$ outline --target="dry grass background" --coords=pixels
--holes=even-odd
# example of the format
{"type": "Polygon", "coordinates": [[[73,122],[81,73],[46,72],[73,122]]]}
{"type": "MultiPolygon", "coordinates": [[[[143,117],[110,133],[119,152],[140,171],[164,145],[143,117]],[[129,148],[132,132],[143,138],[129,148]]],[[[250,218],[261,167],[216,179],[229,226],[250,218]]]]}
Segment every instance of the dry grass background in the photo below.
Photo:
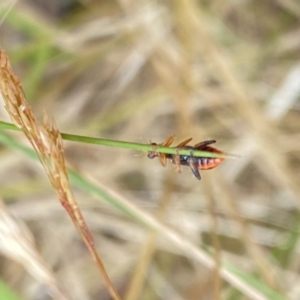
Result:
{"type": "MultiPolygon", "coordinates": [[[[116,1],[19,1],[15,3],[9,0],[0,3],[1,15],[0,40],[23,84],[27,98],[37,117],[41,119],[44,111],[55,119],[58,127],[63,132],[135,142],[161,141],[174,133],[180,141],[191,136],[195,143],[210,138],[218,139],[217,148],[241,155],[239,160],[229,160],[214,170],[202,172],[202,181],[198,182],[187,168],[179,175],[170,164],[164,169],[157,160],[152,161],[129,150],[65,142],[66,157],[70,167],[96,185],[105,193],[101,196],[90,188],[83,188],[77,182],[73,183],[73,190],[92,233],[111,280],[123,299],[129,300],[138,299],[300,299],[299,277],[300,263],[298,240],[299,232],[300,182],[297,176],[300,170],[299,141],[300,118],[299,109],[300,79],[300,5],[296,0],[258,1],[149,1],[120,0],[116,1]],[[206,253],[212,253],[213,261],[206,253]]],[[[59,202],[40,165],[29,157],[21,145],[29,146],[22,134],[3,131],[1,137],[0,194],[3,200],[0,217],[1,265],[0,299],[110,299],[103,281],[88,252],[59,202]]],[[[6,111],[1,105],[1,120],[8,120],[6,111]]]]}

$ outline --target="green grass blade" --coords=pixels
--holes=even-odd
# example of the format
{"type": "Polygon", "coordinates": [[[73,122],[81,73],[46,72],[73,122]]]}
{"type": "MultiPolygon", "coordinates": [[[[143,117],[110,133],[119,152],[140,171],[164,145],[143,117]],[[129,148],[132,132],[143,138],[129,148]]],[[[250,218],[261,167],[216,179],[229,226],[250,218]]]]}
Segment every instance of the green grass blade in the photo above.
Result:
{"type": "Polygon", "coordinates": [[[272,289],[257,279],[254,275],[246,273],[240,269],[237,268],[231,264],[222,262],[224,263],[223,264],[224,268],[230,272],[230,273],[235,275],[236,277],[240,278],[241,281],[245,282],[248,286],[264,295],[266,299],[279,300],[287,300],[289,299],[280,293],[272,289]]]}
{"type": "Polygon", "coordinates": [[[0,279],[0,299],[7,300],[24,300],[24,298],[22,298],[13,291],[5,282],[0,279]]]}
{"type": "MultiPolygon", "coordinates": [[[[14,8],[10,10],[5,20],[15,28],[19,30],[20,32],[24,33],[33,38],[38,38],[48,36],[50,36],[54,33],[46,26],[46,22],[44,23],[41,22],[37,19],[33,18],[28,14],[20,9],[19,9],[15,7],[14,8]]],[[[4,7],[0,9],[0,14],[5,14],[8,8],[4,7]]]]}
{"type": "Polygon", "coordinates": [[[52,52],[52,46],[50,42],[45,38],[40,38],[38,42],[38,46],[34,54],[34,61],[31,62],[31,67],[30,71],[26,76],[23,82],[23,84],[27,99],[30,99],[30,103],[32,103],[35,95],[44,77],[45,71],[50,63],[51,63],[50,56],[52,52]]]}

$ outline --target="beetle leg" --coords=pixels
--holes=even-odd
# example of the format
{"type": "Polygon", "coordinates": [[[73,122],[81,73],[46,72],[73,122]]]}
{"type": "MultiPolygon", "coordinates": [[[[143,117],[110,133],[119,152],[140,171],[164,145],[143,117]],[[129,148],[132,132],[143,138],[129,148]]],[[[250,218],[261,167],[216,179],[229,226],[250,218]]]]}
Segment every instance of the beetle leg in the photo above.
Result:
{"type": "Polygon", "coordinates": [[[184,146],[189,143],[192,139],[193,138],[188,138],[190,139],[187,139],[176,146],[176,148],[180,148],[184,146]]]}
{"type": "Polygon", "coordinates": [[[173,142],[175,138],[175,136],[171,136],[169,137],[160,145],[166,147],[170,146],[173,142]]]}
{"type": "Polygon", "coordinates": [[[167,164],[167,157],[165,153],[160,153],[159,156],[160,163],[165,167],[167,164]]]}
{"type": "Polygon", "coordinates": [[[194,147],[196,149],[201,149],[211,144],[216,143],[216,140],[208,140],[206,141],[205,141],[195,144],[194,147]]]}
{"type": "Polygon", "coordinates": [[[201,180],[201,176],[198,168],[198,164],[197,157],[196,159],[193,155],[193,151],[190,152],[189,165],[195,177],[199,180],[201,180]]]}
{"type": "Polygon", "coordinates": [[[174,158],[174,162],[176,167],[176,171],[179,173],[181,173],[181,170],[180,157],[178,150],[176,150],[177,153],[173,156],[174,158]]]}
{"type": "Polygon", "coordinates": [[[156,150],[156,146],[160,146],[169,147],[173,142],[175,138],[174,136],[170,136],[162,143],[157,145],[156,143],[151,143],[153,147],[153,151],[149,152],[148,154],[148,158],[154,159],[152,158],[158,157],[160,161],[161,165],[165,167],[167,163],[167,157],[165,153],[158,153],[156,150]]]}
{"type": "MultiPolygon", "coordinates": [[[[162,153],[158,154],[159,159],[161,164],[165,167],[167,164],[167,155],[165,153],[162,153]]],[[[175,136],[171,136],[167,138],[161,145],[161,146],[168,147],[172,144],[175,138],[175,136]]]]}
{"type": "Polygon", "coordinates": [[[180,148],[184,147],[187,144],[192,140],[192,138],[188,138],[190,139],[187,139],[182,142],[175,147],[175,148],[179,148],[176,151],[178,152],[173,156],[173,160],[176,167],[176,171],[180,173],[181,173],[180,155],[179,152],[180,148]]]}

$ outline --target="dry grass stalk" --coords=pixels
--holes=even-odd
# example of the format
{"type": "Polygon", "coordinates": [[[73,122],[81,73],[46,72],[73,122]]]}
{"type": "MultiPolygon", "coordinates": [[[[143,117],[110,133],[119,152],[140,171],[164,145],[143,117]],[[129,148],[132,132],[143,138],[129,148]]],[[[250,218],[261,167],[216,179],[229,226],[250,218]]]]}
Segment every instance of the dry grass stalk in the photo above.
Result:
{"type": "Polygon", "coordinates": [[[211,219],[211,239],[214,250],[215,267],[214,271],[213,282],[214,289],[213,290],[215,300],[222,300],[222,280],[220,272],[221,267],[222,263],[222,248],[220,240],[218,235],[219,227],[217,215],[216,210],[216,199],[212,191],[213,187],[212,183],[214,178],[210,175],[212,174],[207,174],[207,179],[206,177],[204,187],[207,197],[207,204],[211,219]]]}
{"type": "Polygon", "coordinates": [[[6,109],[15,125],[22,129],[35,150],[52,184],[58,195],[61,203],[67,211],[72,220],[89,250],[99,269],[103,276],[109,291],[113,299],[120,299],[111,282],[106,272],[103,264],[95,248],[93,238],[77,204],[70,187],[66,165],[64,155],[64,150],[61,135],[54,122],[49,121],[45,113],[43,125],[38,124],[31,108],[26,101],[25,95],[18,77],[13,72],[8,57],[2,49],[0,49],[0,90],[5,103],[6,109]]]}
{"type": "MultiPolygon", "coordinates": [[[[141,297],[142,291],[147,274],[151,268],[151,262],[156,251],[158,236],[159,238],[159,234],[157,231],[151,230],[141,250],[137,264],[126,295],[125,300],[137,300],[141,297]]],[[[164,187],[163,193],[161,197],[159,205],[156,212],[156,219],[162,223],[168,211],[171,201],[172,192],[174,188],[174,172],[170,172],[164,187]]]]}
{"type": "Polygon", "coordinates": [[[0,200],[0,252],[4,255],[14,260],[23,265],[26,270],[40,283],[48,287],[51,294],[55,296],[55,299],[59,299],[61,300],[68,299],[60,289],[53,273],[49,270],[40,254],[38,252],[31,234],[24,224],[14,218],[6,208],[3,202],[0,200]]]}

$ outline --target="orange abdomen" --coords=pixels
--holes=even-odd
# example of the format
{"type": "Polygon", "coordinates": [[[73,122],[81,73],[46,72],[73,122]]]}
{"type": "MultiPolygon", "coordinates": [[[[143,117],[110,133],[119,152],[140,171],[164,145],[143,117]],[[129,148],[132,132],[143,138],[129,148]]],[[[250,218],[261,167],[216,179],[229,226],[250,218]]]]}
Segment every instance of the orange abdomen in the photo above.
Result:
{"type": "MultiPolygon", "coordinates": [[[[201,170],[208,170],[214,168],[220,164],[226,159],[222,158],[218,158],[204,157],[200,157],[197,159],[198,163],[198,169],[201,170]]],[[[201,149],[201,150],[214,153],[221,154],[224,152],[212,147],[207,146],[201,149]]]]}

